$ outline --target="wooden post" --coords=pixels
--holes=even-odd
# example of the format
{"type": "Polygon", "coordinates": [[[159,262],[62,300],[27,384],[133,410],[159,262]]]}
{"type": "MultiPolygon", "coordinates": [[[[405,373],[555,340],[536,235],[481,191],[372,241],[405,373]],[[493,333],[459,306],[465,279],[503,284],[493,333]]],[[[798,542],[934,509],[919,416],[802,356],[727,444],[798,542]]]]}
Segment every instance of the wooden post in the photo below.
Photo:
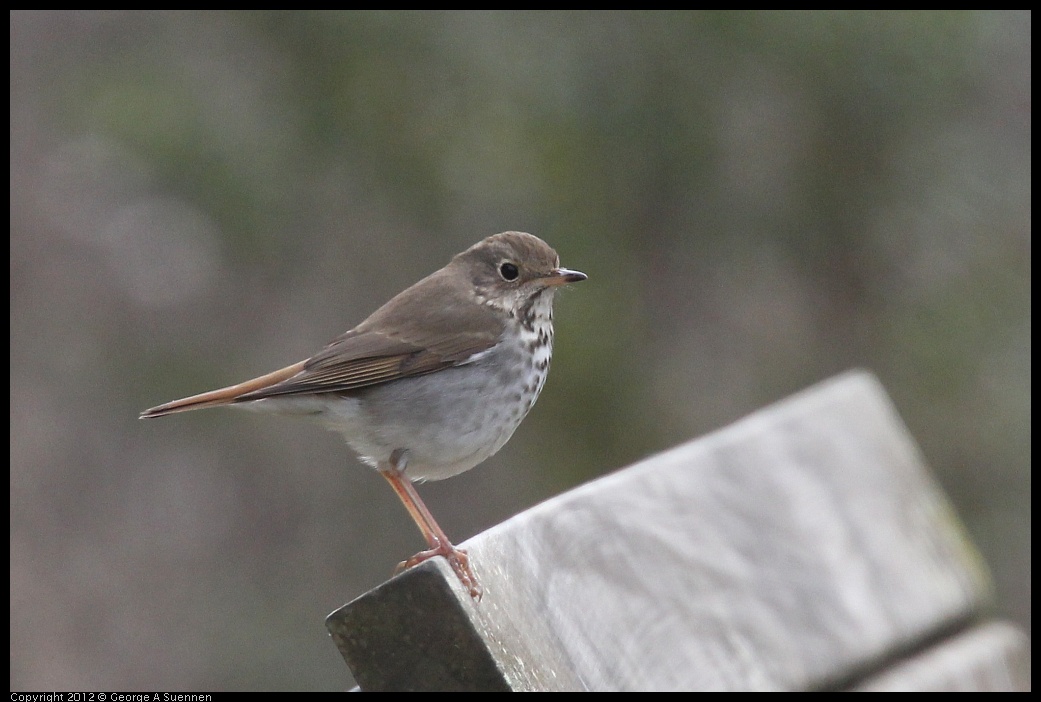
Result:
{"type": "Polygon", "coordinates": [[[981,623],[992,596],[987,571],[878,381],[866,372],[850,372],[755,413],[730,426],[555,497],[463,543],[484,590],[483,601],[475,604],[440,558],[410,570],[333,613],[326,622],[362,690],[775,690],[856,689],[1026,689],[1029,685],[1028,647],[1024,637],[1008,625],[981,623]]]}

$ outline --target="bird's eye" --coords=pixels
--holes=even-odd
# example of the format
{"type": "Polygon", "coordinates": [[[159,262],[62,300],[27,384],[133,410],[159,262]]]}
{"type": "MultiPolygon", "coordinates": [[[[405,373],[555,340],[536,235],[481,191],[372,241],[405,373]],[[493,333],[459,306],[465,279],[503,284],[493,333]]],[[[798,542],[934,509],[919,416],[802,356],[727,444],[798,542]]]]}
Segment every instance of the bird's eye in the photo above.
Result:
{"type": "Polygon", "coordinates": [[[518,277],[519,273],[518,267],[514,264],[510,262],[505,262],[500,265],[499,270],[500,274],[504,280],[510,281],[514,280],[518,277]]]}

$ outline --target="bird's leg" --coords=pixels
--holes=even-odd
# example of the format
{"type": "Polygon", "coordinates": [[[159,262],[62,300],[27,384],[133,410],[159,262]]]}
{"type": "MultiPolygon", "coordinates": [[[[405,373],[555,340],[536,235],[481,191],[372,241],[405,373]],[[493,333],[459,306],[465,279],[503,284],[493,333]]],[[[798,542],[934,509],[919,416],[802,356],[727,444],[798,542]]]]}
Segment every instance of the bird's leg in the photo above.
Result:
{"type": "Polygon", "coordinates": [[[439,555],[445,557],[464,586],[475,600],[481,600],[482,590],[470,568],[466,551],[455,547],[442,530],[424,503],[410,480],[405,474],[406,457],[404,452],[396,451],[392,454],[390,462],[380,464],[377,469],[394,490],[422,533],[430,548],[420,552],[398,565],[398,571],[412,567],[426,560],[439,555]]]}

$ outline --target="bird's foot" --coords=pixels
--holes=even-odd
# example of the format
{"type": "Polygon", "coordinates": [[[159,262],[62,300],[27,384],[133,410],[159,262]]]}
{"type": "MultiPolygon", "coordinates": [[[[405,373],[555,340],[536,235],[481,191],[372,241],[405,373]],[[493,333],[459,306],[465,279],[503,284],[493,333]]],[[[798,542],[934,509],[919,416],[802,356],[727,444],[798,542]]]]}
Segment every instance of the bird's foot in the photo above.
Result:
{"type": "Polygon", "coordinates": [[[484,592],[470,568],[468,555],[465,550],[457,548],[449,543],[444,543],[430,549],[421,551],[398,565],[395,572],[400,572],[417,565],[436,556],[443,556],[449,563],[464,587],[468,590],[472,598],[479,602],[484,592]]]}

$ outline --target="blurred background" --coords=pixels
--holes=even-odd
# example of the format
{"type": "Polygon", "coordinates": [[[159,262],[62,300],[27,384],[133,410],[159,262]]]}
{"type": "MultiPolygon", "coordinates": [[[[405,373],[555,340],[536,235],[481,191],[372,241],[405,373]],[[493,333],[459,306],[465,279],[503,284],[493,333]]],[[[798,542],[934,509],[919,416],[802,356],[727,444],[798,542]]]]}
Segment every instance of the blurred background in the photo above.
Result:
{"type": "Polygon", "coordinates": [[[461,541],[560,491],[697,436],[853,366],[879,375],[994,573],[999,613],[1030,631],[1030,283],[1031,15],[1027,12],[587,12],[18,12],[11,13],[11,689],[343,689],[354,684],[324,628],[325,614],[388,578],[396,564],[422,547],[419,533],[383,480],[359,464],[339,437],[309,423],[219,409],[142,423],[137,413],[158,403],[243,380],[306,357],[400,291],[484,236],[511,228],[538,234],[590,280],[557,296],[554,367],[538,405],[505,449],[474,472],[419,488],[448,534],[461,541]]]}

